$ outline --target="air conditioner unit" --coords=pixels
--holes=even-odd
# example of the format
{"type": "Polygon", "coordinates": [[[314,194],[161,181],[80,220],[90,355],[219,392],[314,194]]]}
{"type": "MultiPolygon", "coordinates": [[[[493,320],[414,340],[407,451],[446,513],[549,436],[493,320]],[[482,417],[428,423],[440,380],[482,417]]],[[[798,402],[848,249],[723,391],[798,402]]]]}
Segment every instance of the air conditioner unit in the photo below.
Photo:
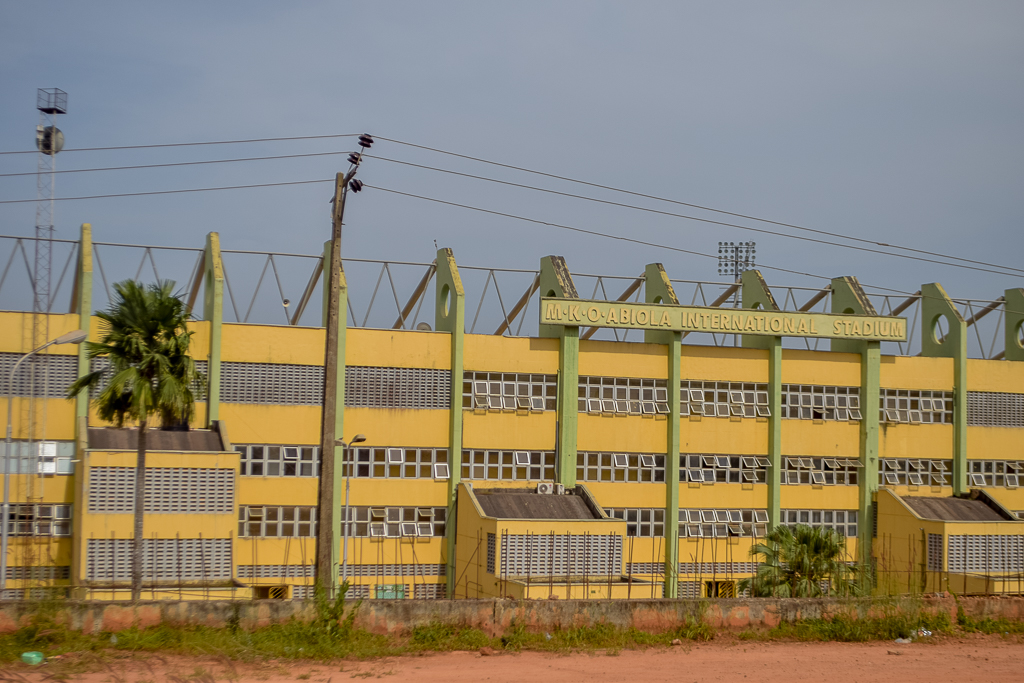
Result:
{"type": "Polygon", "coordinates": [[[549,483],[544,482],[542,483],[538,483],[537,488],[537,494],[545,494],[549,495],[554,493],[554,483],[549,483]]]}
{"type": "Polygon", "coordinates": [[[557,495],[564,495],[565,491],[564,485],[560,484],[556,484],[554,485],[555,491],[553,492],[557,495]]]}

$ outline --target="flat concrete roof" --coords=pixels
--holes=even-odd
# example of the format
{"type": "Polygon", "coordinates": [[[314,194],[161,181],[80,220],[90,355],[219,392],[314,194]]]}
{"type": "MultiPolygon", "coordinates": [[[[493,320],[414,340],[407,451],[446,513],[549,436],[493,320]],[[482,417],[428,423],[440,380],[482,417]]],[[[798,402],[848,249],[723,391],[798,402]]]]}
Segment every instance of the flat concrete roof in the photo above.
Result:
{"type": "Polygon", "coordinates": [[[950,497],[935,497],[901,496],[902,500],[916,513],[921,517],[949,521],[1016,521],[1006,517],[980,499],[973,499],[950,497]]]}
{"type": "Polygon", "coordinates": [[[583,497],[567,493],[562,495],[550,494],[537,494],[535,489],[510,489],[504,488],[478,489],[474,488],[473,492],[486,516],[504,519],[539,519],[584,520],[600,519],[590,509],[583,497]]]}
{"type": "MultiPolygon", "coordinates": [[[[217,431],[207,430],[167,431],[157,429],[147,431],[147,451],[176,451],[219,452],[224,450],[220,435],[217,431]]],[[[94,450],[138,450],[138,430],[134,428],[119,429],[115,428],[88,428],[88,448],[94,450]]]]}

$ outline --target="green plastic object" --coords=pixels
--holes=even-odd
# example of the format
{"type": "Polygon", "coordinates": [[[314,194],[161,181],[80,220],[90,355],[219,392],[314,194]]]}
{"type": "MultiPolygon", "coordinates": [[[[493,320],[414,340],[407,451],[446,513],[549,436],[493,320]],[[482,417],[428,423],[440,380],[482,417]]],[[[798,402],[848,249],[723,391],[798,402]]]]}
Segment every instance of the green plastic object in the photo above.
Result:
{"type": "Polygon", "coordinates": [[[34,651],[21,653],[21,660],[25,663],[31,665],[38,665],[42,663],[45,658],[42,652],[34,651]]]}

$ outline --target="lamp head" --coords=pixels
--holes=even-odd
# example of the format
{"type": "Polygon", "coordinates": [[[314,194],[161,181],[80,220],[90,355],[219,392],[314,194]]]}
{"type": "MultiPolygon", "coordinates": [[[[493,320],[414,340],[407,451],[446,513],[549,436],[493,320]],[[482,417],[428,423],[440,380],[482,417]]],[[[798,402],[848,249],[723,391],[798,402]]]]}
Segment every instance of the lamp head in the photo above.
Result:
{"type": "Polygon", "coordinates": [[[88,332],[83,330],[75,330],[64,334],[54,340],[53,344],[80,344],[86,340],[88,336],[88,332]]]}

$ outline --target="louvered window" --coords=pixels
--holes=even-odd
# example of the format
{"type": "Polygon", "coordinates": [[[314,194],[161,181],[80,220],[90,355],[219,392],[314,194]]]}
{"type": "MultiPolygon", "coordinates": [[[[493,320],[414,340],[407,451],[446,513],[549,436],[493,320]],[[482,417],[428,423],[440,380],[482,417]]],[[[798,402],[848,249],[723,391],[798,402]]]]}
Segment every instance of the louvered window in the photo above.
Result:
{"type": "Polygon", "coordinates": [[[821,486],[826,485],[857,485],[859,478],[859,470],[862,466],[858,460],[845,458],[811,457],[783,457],[783,468],[780,474],[780,483],[784,485],[793,485],[808,484],[821,486]]]}
{"type": "Polygon", "coordinates": [[[402,564],[357,564],[348,566],[348,576],[375,576],[379,577],[400,576],[446,576],[446,565],[439,563],[406,563],[402,564]]]}
{"type": "Polygon", "coordinates": [[[879,462],[878,481],[879,485],[894,486],[951,486],[952,460],[907,459],[903,458],[884,458],[879,462]]]}
{"type": "Polygon", "coordinates": [[[307,565],[237,565],[237,578],[313,578],[315,574],[315,568],[313,564],[307,565]]]}
{"type": "Polygon", "coordinates": [[[495,569],[503,575],[513,576],[620,575],[622,570],[622,549],[623,537],[618,535],[549,534],[501,534],[500,539],[501,555],[495,569]]]}
{"type": "Polygon", "coordinates": [[[451,402],[451,374],[449,370],[436,369],[358,366],[345,366],[345,407],[361,407],[403,409],[449,409],[451,402]]]}
{"type": "Polygon", "coordinates": [[[581,481],[604,482],[665,482],[665,454],[659,454],[582,452],[577,453],[577,479],[581,481]]]}
{"type": "Polygon", "coordinates": [[[927,567],[929,571],[942,571],[943,539],[942,534],[927,533],[927,567]]]}
{"type": "Polygon", "coordinates": [[[678,516],[680,538],[710,538],[749,537],[762,538],[767,534],[768,514],[766,509],[680,509],[678,516]]]}
{"type": "Polygon", "coordinates": [[[523,411],[538,412],[555,410],[557,394],[557,375],[468,371],[464,373],[463,392],[463,408],[493,412],[504,411],[508,412],[523,411]]]}
{"type": "MultiPolygon", "coordinates": [[[[234,512],[234,471],[230,469],[198,468],[146,468],[145,513],[197,514],[228,514],[234,512]]],[[[131,513],[134,509],[135,483],[135,467],[93,467],[89,473],[89,513],[131,513]]]]}
{"type": "Polygon", "coordinates": [[[746,484],[765,483],[770,460],[763,456],[708,454],[680,454],[680,482],[686,482],[709,485],[717,483],[739,483],[746,484]]]}
{"type": "MultiPolygon", "coordinates": [[[[398,538],[403,537],[418,537],[425,538],[445,536],[447,507],[379,506],[350,506],[348,537],[398,538]]],[[[344,507],[341,514],[344,518],[344,507]]]]}
{"type": "MultiPolygon", "coordinates": [[[[231,539],[220,539],[179,538],[181,539],[143,539],[143,581],[226,581],[232,578],[231,539]]],[[[131,577],[133,539],[87,539],[86,560],[86,573],[88,581],[128,581],[131,577]]]]}
{"type": "MultiPolygon", "coordinates": [[[[11,389],[14,396],[43,396],[49,398],[65,398],[68,386],[77,379],[78,357],[69,355],[53,355],[43,354],[34,356],[22,363],[15,377],[11,389]]],[[[2,382],[3,392],[7,390],[8,381],[15,364],[22,358],[23,354],[0,352],[0,378],[2,382]]]]}
{"type": "Polygon", "coordinates": [[[578,412],[621,416],[638,415],[649,417],[656,415],[667,415],[669,411],[667,387],[666,380],[658,379],[593,376],[580,376],[578,391],[578,412]]]}
{"type": "Polygon", "coordinates": [[[880,389],[879,420],[883,423],[932,424],[953,424],[953,393],[942,391],[895,389],[880,389]]]}
{"type": "Polygon", "coordinates": [[[968,426],[1024,427],[1024,394],[991,392],[978,392],[968,391],[968,426]]]}
{"type": "Polygon", "coordinates": [[[424,583],[420,584],[414,584],[414,599],[445,599],[446,595],[446,584],[442,583],[424,583]]]}
{"type": "Polygon", "coordinates": [[[70,578],[70,566],[7,566],[7,580],[65,580],[70,578]]]}
{"type": "Polygon", "coordinates": [[[220,401],[228,403],[294,405],[321,405],[323,398],[323,367],[318,365],[224,362],[221,367],[221,388],[220,401]]]}
{"type": "Polygon", "coordinates": [[[1011,572],[1018,573],[1024,571],[1024,535],[948,535],[947,572],[1011,572]]]}
{"type": "Polygon", "coordinates": [[[681,415],[701,415],[707,417],[734,418],[767,418],[771,415],[768,400],[768,384],[718,381],[682,380],[680,396],[681,415]]]}

